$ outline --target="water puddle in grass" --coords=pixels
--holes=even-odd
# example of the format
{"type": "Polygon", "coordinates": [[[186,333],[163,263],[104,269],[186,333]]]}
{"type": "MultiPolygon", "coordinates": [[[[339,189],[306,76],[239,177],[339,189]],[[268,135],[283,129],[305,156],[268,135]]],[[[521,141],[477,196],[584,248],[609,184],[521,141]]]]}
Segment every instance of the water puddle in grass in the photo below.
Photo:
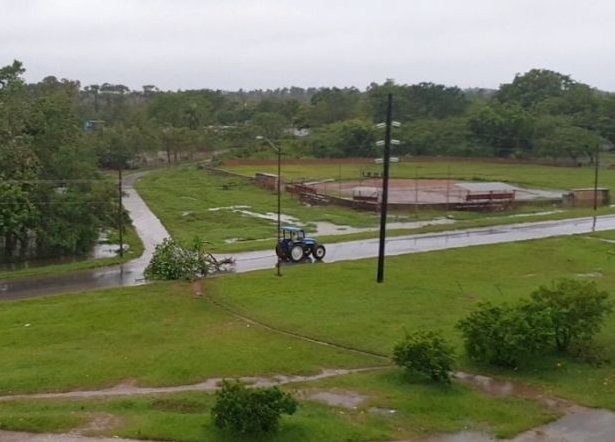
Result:
{"type": "MultiPolygon", "coordinates": [[[[530,386],[495,379],[485,376],[456,372],[454,377],[464,384],[472,386],[489,395],[517,397],[539,401],[549,408],[564,413],[563,417],[550,423],[525,432],[510,440],[512,442],[611,442],[615,441],[615,413],[611,411],[602,409],[592,409],[572,404],[571,402],[549,396],[530,386]]],[[[420,442],[482,442],[499,440],[486,434],[477,432],[463,432],[447,435],[440,435],[425,439],[420,442]]]]}
{"type": "MultiPolygon", "coordinates": [[[[316,229],[314,233],[316,235],[334,235],[360,233],[378,231],[380,227],[370,227],[358,228],[346,225],[340,225],[329,222],[315,222],[316,229]]],[[[453,224],[457,221],[447,218],[437,218],[430,220],[406,222],[387,222],[387,230],[412,229],[416,229],[427,226],[436,225],[446,225],[453,224]]]]}
{"type": "MultiPolygon", "coordinates": [[[[89,253],[82,256],[76,256],[34,259],[13,263],[6,263],[0,264],[0,271],[12,271],[55,265],[67,264],[81,262],[93,259],[101,259],[118,257],[119,251],[119,244],[114,244],[109,242],[107,233],[103,232],[99,236],[98,240],[89,253]]],[[[128,245],[124,243],[124,251],[128,251],[128,245]]]]}
{"type": "MultiPolygon", "coordinates": [[[[235,205],[237,206],[219,207],[207,209],[212,212],[223,211],[229,211],[234,213],[238,213],[244,215],[255,218],[269,220],[273,221],[277,221],[278,216],[277,212],[271,212],[261,213],[255,212],[248,210],[251,206],[243,205],[235,205]]],[[[281,222],[287,224],[302,225],[297,218],[290,216],[291,215],[280,214],[280,218],[281,222]]]]}
{"type": "Polygon", "coordinates": [[[323,403],[335,407],[350,409],[357,409],[359,405],[366,401],[368,397],[352,391],[321,391],[306,394],[305,399],[323,403]]]}

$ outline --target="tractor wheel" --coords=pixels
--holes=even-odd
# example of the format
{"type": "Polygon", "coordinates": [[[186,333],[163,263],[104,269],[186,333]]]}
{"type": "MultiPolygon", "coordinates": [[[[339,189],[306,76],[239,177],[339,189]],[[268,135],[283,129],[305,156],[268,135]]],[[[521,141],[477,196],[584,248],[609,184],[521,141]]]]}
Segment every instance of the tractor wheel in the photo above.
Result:
{"type": "Polygon", "coordinates": [[[304,257],[304,253],[303,246],[299,244],[295,244],[290,250],[290,259],[294,262],[300,262],[304,257]]]}
{"type": "Polygon", "coordinates": [[[319,260],[323,259],[326,253],[326,249],[323,245],[317,244],[319,245],[314,246],[312,253],[315,259],[319,260]]]}

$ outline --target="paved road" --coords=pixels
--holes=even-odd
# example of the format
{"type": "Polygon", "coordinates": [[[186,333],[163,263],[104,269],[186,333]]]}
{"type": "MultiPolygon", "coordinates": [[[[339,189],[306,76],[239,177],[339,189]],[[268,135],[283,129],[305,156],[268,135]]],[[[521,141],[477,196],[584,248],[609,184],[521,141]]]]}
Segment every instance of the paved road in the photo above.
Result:
{"type": "MultiPolygon", "coordinates": [[[[615,215],[581,218],[565,220],[515,224],[500,226],[434,233],[413,235],[389,238],[386,243],[385,250],[387,256],[407,254],[466,247],[545,238],[559,236],[590,233],[594,231],[603,231],[615,229],[615,215]]],[[[372,239],[340,243],[327,245],[326,262],[333,262],[355,260],[378,256],[378,239],[372,239]]],[[[275,257],[273,252],[266,251],[237,254],[236,271],[241,272],[273,268],[275,264],[275,257]]]]}
{"type": "MultiPolygon", "coordinates": [[[[73,293],[92,290],[144,284],[143,272],[153,253],[155,246],[170,235],[133,188],[134,181],[143,174],[136,174],[126,178],[125,185],[127,196],[124,200],[124,204],[132,219],[138,233],[144,243],[145,251],[142,256],[125,264],[96,270],[90,270],[48,277],[14,281],[0,281],[0,300],[14,300],[61,293],[73,293]]],[[[512,225],[396,237],[388,238],[385,251],[388,256],[474,246],[544,238],[566,235],[579,234],[615,229],[615,214],[593,218],[583,218],[566,220],[516,224],[512,225]]],[[[336,262],[376,257],[378,253],[378,239],[329,244],[324,262],[336,262]]],[[[276,258],[272,249],[265,251],[239,253],[234,255],[236,261],[235,272],[243,272],[275,268],[276,258]]]]}

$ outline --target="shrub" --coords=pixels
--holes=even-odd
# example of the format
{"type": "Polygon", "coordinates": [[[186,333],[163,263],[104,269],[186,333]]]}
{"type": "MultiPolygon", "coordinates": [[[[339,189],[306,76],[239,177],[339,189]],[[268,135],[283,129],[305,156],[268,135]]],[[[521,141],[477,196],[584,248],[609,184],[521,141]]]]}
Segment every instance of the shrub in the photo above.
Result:
{"type": "Polygon", "coordinates": [[[216,403],[211,412],[214,425],[221,429],[230,429],[243,434],[254,434],[274,431],[278,428],[280,419],[282,414],[294,414],[297,408],[297,401],[289,394],[283,392],[276,387],[257,389],[250,389],[238,382],[223,381],[221,389],[216,394],[216,403]]]}
{"type": "Polygon", "coordinates": [[[609,293],[599,290],[594,282],[585,282],[565,279],[555,282],[549,287],[542,286],[531,295],[531,308],[547,312],[552,324],[556,348],[560,351],[567,351],[571,343],[575,341],[589,342],[597,332],[599,332],[604,321],[605,316],[613,311],[613,302],[609,300],[609,293]]]}
{"type": "Polygon", "coordinates": [[[166,238],[162,243],[157,245],[151,261],[145,270],[145,277],[149,279],[168,280],[174,280],[185,279],[192,280],[206,275],[209,267],[204,255],[202,249],[195,245],[192,249],[185,248],[172,239],[166,238]]]}
{"type": "Polygon", "coordinates": [[[222,271],[235,262],[230,258],[217,259],[205,249],[205,243],[198,238],[195,238],[191,247],[184,247],[172,239],[166,238],[162,243],[157,245],[153,256],[144,273],[145,277],[149,279],[160,280],[178,280],[182,279],[193,280],[204,277],[211,271],[222,271]]]}
{"type": "Polygon", "coordinates": [[[453,350],[444,340],[439,333],[433,332],[424,332],[420,331],[412,334],[407,334],[404,340],[395,346],[393,359],[396,364],[401,367],[405,367],[408,371],[421,373],[427,375],[434,381],[447,384],[450,383],[450,373],[453,363],[453,350]]]}
{"type": "Polygon", "coordinates": [[[479,308],[457,324],[463,335],[467,352],[474,360],[507,367],[517,367],[531,357],[547,348],[552,338],[552,327],[550,318],[545,312],[528,307],[528,304],[494,306],[489,303],[482,303],[479,308]]]}

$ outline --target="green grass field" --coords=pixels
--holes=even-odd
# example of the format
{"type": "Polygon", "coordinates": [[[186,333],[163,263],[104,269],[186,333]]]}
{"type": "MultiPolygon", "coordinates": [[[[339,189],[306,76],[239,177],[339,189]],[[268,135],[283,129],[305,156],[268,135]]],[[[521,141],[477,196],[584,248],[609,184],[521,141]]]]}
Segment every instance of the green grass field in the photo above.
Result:
{"type": "MultiPolygon", "coordinates": [[[[258,188],[245,179],[215,176],[204,170],[199,170],[192,166],[153,173],[140,180],[137,184],[138,191],[172,235],[181,241],[191,241],[195,236],[199,236],[210,242],[215,250],[226,251],[249,248],[258,249],[269,248],[275,239],[275,221],[237,214],[220,208],[241,205],[250,206],[249,210],[259,213],[271,213],[274,218],[277,211],[277,200],[274,193],[258,188]],[[225,239],[242,238],[241,242],[234,244],[226,244],[225,239]],[[269,242],[256,241],[268,238],[269,242]]],[[[282,201],[283,213],[300,219],[305,222],[327,221],[338,224],[349,224],[353,226],[370,226],[377,222],[376,214],[364,213],[335,207],[319,208],[306,207],[285,194],[282,201]]]]}
{"type": "Polygon", "coordinates": [[[472,430],[489,432],[498,437],[507,437],[554,419],[557,415],[534,402],[512,398],[487,397],[459,384],[447,389],[409,379],[396,369],[375,373],[353,375],[338,379],[306,384],[295,384],[284,388],[299,397],[322,391],[351,391],[365,396],[367,400],[355,410],[339,408],[305,399],[300,400],[299,412],[292,416],[284,416],[279,433],[262,437],[242,437],[218,430],[212,425],[209,414],[214,402],[213,395],[202,393],[185,393],[171,395],[103,400],[39,401],[19,401],[0,403],[0,428],[36,431],[65,432],[82,425],[97,414],[112,414],[119,423],[103,432],[108,436],[189,442],[257,441],[302,442],[330,442],[392,440],[420,437],[434,433],[472,430]],[[391,414],[373,412],[373,408],[396,411],[391,414]]]}
{"type": "MultiPolygon", "coordinates": [[[[391,178],[449,179],[483,181],[499,181],[517,184],[528,187],[562,189],[594,187],[594,169],[590,164],[583,167],[561,167],[525,164],[506,164],[482,161],[415,161],[409,160],[391,165],[391,178]]],[[[340,163],[331,162],[319,164],[313,162],[299,165],[289,164],[282,167],[282,176],[287,180],[339,179],[340,175],[343,180],[358,180],[362,170],[381,171],[382,166],[363,164],[344,163],[342,159],[340,163]]],[[[263,164],[227,166],[222,165],[222,169],[248,176],[254,176],[255,172],[276,173],[276,165],[270,161],[263,164]]],[[[611,188],[611,192],[615,192],[615,172],[606,168],[612,158],[604,158],[599,173],[599,186],[611,188]]]]}
{"type": "Polygon", "coordinates": [[[382,364],[380,360],[321,347],[254,328],[220,311],[203,299],[193,298],[189,284],[157,284],[139,287],[16,302],[4,302],[0,311],[0,365],[3,369],[0,385],[0,394],[8,394],[108,387],[132,379],[140,385],[173,385],[199,382],[210,377],[286,373],[315,373],[326,367],[355,367],[382,364]]]}
{"type": "MultiPolygon", "coordinates": [[[[235,177],[218,176],[192,166],[160,171],[143,178],[137,185],[140,193],[173,236],[181,241],[190,242],[196,235],[211,243],[211,249],[218,252],[232,252],[270,248],[275,241],[277,201],[275,193],[254,186],[250,181],[235,177]],[[262,219],[223,209],[238,205],[249,206],[247,210],[261,214],[269,212],[273,219],[262,219]]],[[[428,220],[444,216],[456,220],[455,224],[437,225],[419,228],[390,230],[389,235],[399,235],[552,219],[587,216],[595,213],[587,209],[576,209],[558,213],[539,214],[546,207],[522,207],[515,211],[502,213],[450,212],[423,211],[407,213],[392,212],[389,221],[405,221],[428,220]],[[521,218],[510,216],[521,213],[528,215],[521,218]]],[[[311,231],[315,222],[326,221],[336,224],[357,227],[377,227],[379,222],[377,214],[330,206],[322,207],[306,207],[285,193],[282,200],[282,212],[307,224],[306,231],[311,231]]],[[[319,234],[319,240],[326,243],[377,237],[376,231],[329,236],[319,234]]],[[[326,176],[328,164],[318,167],[307,165],[284,171],[284,177],[292,178],[301,173],[322,173],[321,178],[326,176]]],[[[519,182],[512,179],[513,175],[517,178],[530,174],[526,169],[540,166],[507,166],[516,168],[509,172],[508,181],[519,182]]],[[[561,170],[577,174],[586,169],[543,168],[535,172],[537,179],[548,171],[553,175],[561,170]]],[[[239,172],[253,173],[261,168],[251,166],[252,170],[239,168],[239,172]]],[[[613,213],[611,208],[601,208],[597,214],[613,213]]],[[[585,179],[583,174],[578,180],[585,179]]],[[[355,169],[361,165],[352,165],[355,169]]]]}
{"type": "MultiPolygon", "coordinates": [[[[375,260],[319,265],[287,266],[280,278],[267,271],[215,278],[204,282],[206,294],[244,314],[276,328],[386,355],[407,330],[440,329],[456,348],[460,369],[531,383],[548,393],[588,405],[615,409],[615,381],[612,364],[615,359],[615,321],[611,315],[596,341],[596,348],[604,363],[598,367],[568,356],[547,355],[516,372],[475,365],[466,358],[454,324],[484,300],[496,302],[513,301],[558,277],[593,278],[606,290],[614,286],[612,244],[597,239],[613,237],[611,231],[588,237],[574,237],[460,249],[387,258],[385,284],[375,284],[375,260]]],[[[0,313],[0,364],[3,368],[0,394],[96,389],[128,381],[147,387],[196,383],[211,377],[315,373],[324,368],[344,368],[381,365],[383,360],[312,343],[269,331],[235,318],[204,298],[194,298],[189,283],[161,283],[147,286],[5,303],[0,313]]],[[[512,398],[489,397],[455,383],[449,390],[406,375],[393,368],[284,387],[302,397],[299,414],[285,419],[281,431],[267,441],[361,441],[416,438],[435,433],[478,429],[504,438],[557,417],[534,402],[512,398]],[[345,410],[306,400],[308,393],[318,391],[355,391],[369,399],[356,410],[345,410]],[[369,412],[372,407],[398,410],[390,416],[369,412]]],[[[99,400],[0,401],[0,428],[21,430],[63,432],[83,425],[99,412],[117,417],[106,435],[181,441],[229,441],[229,435],[213,429],[208,416],[213,397],[203,393],[185,393],[171,396],[133,397],[99,400]]]]}
{"type": "MultiPolygon", "coordinates": [[[[611,362],[597,368],[573,359],[552,354],[519,372],[500,371],[474,365],[465,358],[460,335],[454,327],[456,322],[474,309],[479,302],[488,300],[496,303],[515,300],[528,295],[539,286],[561,277],[594,278],[601,288],[609,290],[615,286],[613,245],[592,238],[572,237],[460,249],[387,258],[385,284],[376,284],[376,260],[369,260],[323,265],[285,267],[281,279],[270,274],[254,273],[208,281],[208,289],[215,298],[262,322],[317,338],[353,347],[387,354],[406,331],[425,329],[442,330],[457,348],[462,368],[476,372],[488,371],[499,376],[514,377],[589,405],[615,409],[615,379],[611,362]]],[[[615,318],[611,315],[596,342],[602,359],[615,362],[615,318]]]]}

